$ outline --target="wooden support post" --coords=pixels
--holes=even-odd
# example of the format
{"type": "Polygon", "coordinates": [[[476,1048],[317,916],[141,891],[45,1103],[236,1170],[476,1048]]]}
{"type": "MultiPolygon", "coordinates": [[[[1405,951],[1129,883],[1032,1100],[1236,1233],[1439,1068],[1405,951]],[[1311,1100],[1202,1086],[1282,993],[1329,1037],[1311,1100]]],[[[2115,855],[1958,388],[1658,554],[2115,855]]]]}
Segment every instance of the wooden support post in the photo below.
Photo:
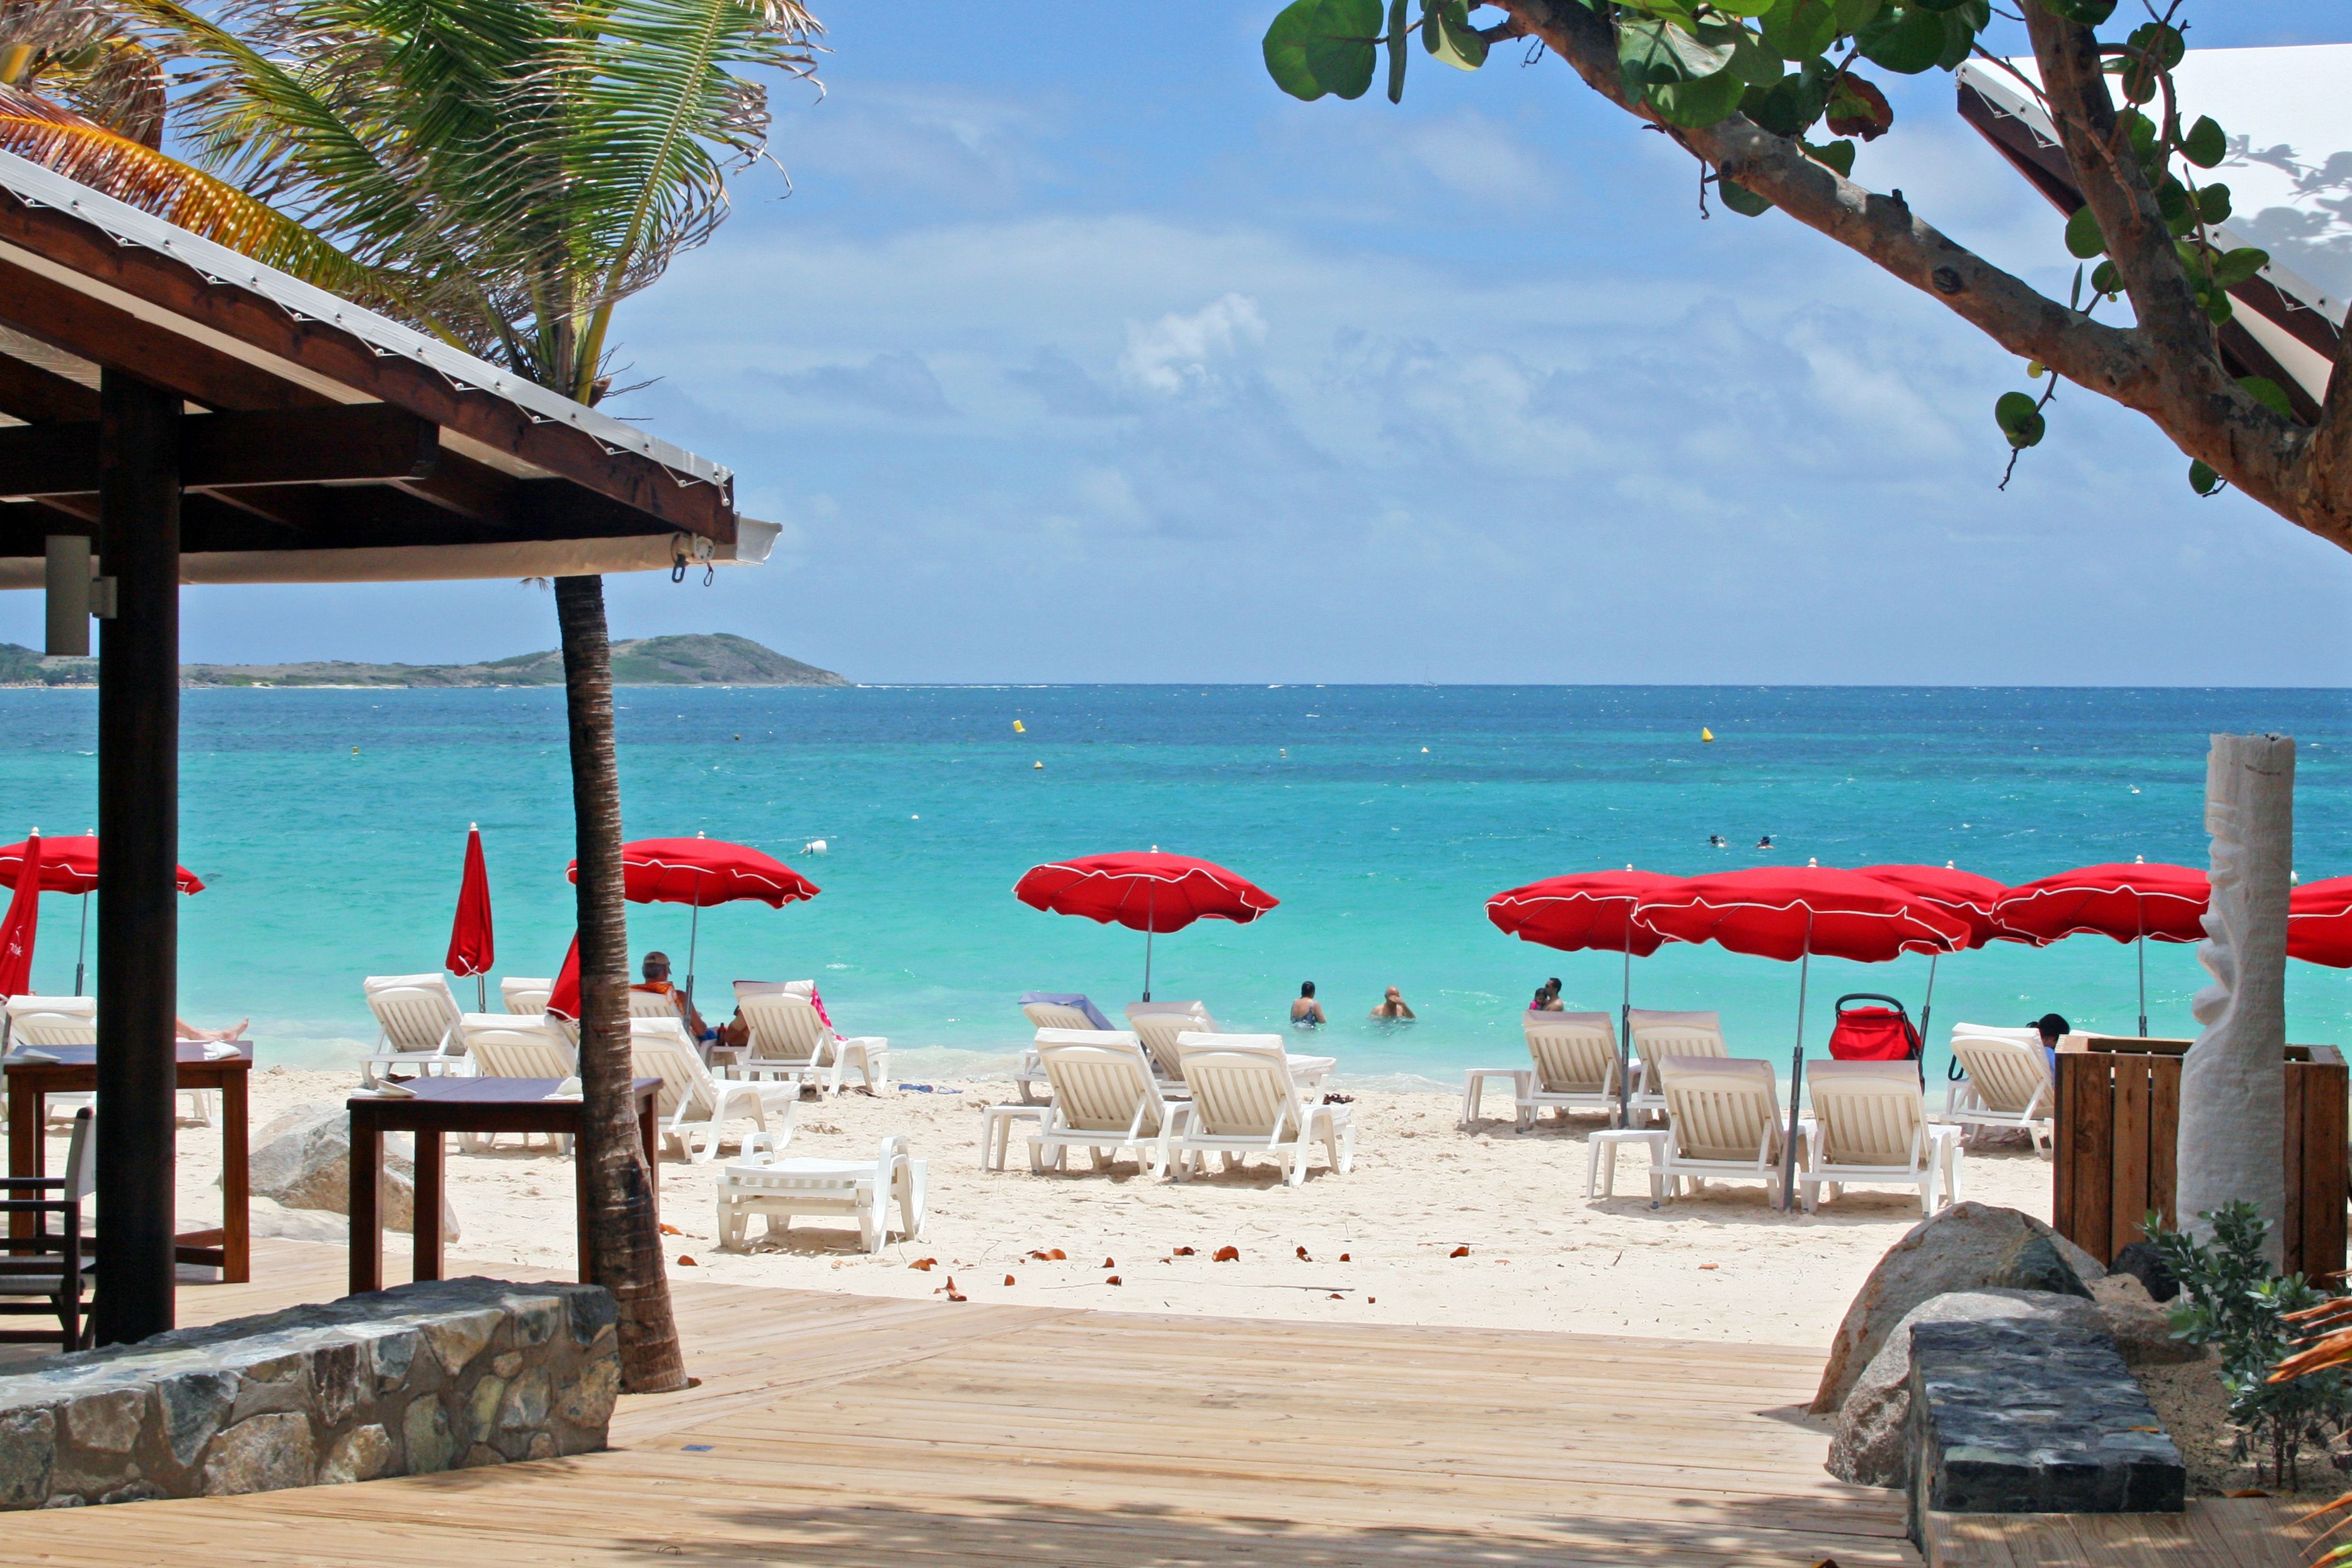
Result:
{"type": "Polygon", "coordinates": [[[102,852],[98,925],[98,1280],[94,1331],[99,1343],[137,1341],[173,1326],[175,1267],[174,1158],[179,570],[181,398],[108,367],[101,375],[100,534],[103,575],[114,580],[113,614],[100,629],[98,822],[102,852]]]}

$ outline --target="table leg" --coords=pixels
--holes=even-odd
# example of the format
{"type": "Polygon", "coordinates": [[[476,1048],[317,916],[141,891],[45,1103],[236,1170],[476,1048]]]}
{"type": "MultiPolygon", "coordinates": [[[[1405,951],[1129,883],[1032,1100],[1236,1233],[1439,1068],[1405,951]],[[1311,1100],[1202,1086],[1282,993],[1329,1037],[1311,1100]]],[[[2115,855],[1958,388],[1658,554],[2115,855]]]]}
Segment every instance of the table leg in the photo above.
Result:
{"type": "Polygon", "coordinates": [[[224,1072],[220,1095],[224,1166],[223,1178],[223,1282],[232,1283],[250,1282],[250,1243],[247,1071],[224,1072]]]}
{"type": "MultiPolygon", "coordinates": [[[[16,1177],[37,1177],[44,1174],[45,1152],[42,1139],[45,1095],[38,1090],[20,1082],[13,1086],[9,1094],[8,1174],[16,1177]]],[[[10,1214],[9,1232],[12,1237],[29,1237],[35,1234],[38,1216],[31,1214],[10,1214]]]]}
{"type": "Polygon", "coordinates": [[[349,1291],[353,1295],[383,1289],[383,1232],[379,1198],[382,1134],[373,1120],[355,1114],[351,1119],[349,1291]]]}
{"type": "Polygon", "coordinates": [[[440,1229],[446,1174],[446,1135],[438,1130],[425,1130],[415,1133],[415,1180],[413,1226],[413,1281],[438,1280],[443,1277],[443,1245],[440,1229]]]}
{"type": "Polygon", "coordinates": [[[593,1282],[590,1246],[590,1193],[588,1163],[585,1157],[583,1140],[576,1134],[572,1139],[575,1176],[575,1198],[580,1281],[584,1283],[593,1282]]]}

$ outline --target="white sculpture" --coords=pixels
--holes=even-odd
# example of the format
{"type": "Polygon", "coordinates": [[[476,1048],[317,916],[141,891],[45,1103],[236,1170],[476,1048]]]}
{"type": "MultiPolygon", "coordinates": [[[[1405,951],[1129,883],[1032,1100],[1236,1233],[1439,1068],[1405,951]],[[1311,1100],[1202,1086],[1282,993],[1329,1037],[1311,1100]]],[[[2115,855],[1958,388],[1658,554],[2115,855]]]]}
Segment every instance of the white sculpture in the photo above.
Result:
{"type": "Polygon", "coordinates": [[[2252,1201],[2270,1225],[2265,1249],[2274,1269],[2282,1263],[2285,1204],[2283,1147],[2285,943],[2293,856],[2294,740],[2284,736],[2212,736],[2204,825],[2211,837],[2211,894],[2198,956],[2216,982],[2197,993],[2191,1009],[2203,1029],[2183,1061],[2177,1151],[2177,1218],[2183,1229],[2201,1238],[2210,1231],[2196,1217],[2233,1200],[2252,1201]]]}

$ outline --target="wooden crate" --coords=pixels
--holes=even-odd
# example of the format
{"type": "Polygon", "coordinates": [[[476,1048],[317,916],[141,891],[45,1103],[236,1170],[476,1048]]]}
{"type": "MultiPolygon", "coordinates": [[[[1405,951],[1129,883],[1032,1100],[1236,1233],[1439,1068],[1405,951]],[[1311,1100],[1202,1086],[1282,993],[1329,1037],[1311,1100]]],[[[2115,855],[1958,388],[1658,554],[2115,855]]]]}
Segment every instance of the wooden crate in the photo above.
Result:
{"type": "MultiPolygon", "coordinates": [[[[2059,1232],[2106,1264],[2122,1247],[2142,1239],[2141,1223],[2153,1209],[2168,1227],[2177,1225],[2175,1153],[2179,1119],[2181,1059],[2191,1041],[2070,1035],[2058,1047],[2053,1222],[2059,1232]]],[[[2344,1056],[2336,1047],[2288,1045],[2284,1086],[2285,1267],[2313,1276],[2346,1269],[2347,1191],[2352,1189],[2352,1161],[2347,1161],[2347,1093],[2352,1093],[2344,1056]]]]}

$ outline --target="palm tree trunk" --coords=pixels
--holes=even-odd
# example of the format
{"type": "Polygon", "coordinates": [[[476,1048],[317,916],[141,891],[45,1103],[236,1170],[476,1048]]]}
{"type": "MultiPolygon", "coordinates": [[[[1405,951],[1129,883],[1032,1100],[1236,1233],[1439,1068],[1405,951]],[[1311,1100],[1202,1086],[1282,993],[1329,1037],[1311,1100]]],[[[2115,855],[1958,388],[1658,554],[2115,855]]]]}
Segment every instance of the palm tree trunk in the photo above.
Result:
{"type": "Polygon", "coordinates": [[[621,856],[622,831],[606,620],[600,576],[561,577],[554,583],[565,674],[578,860],[577,901],[582,1011],[579,1064],[584,1099],[580,1154],[589,1171],[589,1278],[611,1290],[618,1305],[618,1335],[624,1388],[632,1392],[663,1392],[687,1386],[682,1354],[673,1320],[653,1187],[627,1090],[633,1076],[626,996],[628,959],[621,856]]]}

